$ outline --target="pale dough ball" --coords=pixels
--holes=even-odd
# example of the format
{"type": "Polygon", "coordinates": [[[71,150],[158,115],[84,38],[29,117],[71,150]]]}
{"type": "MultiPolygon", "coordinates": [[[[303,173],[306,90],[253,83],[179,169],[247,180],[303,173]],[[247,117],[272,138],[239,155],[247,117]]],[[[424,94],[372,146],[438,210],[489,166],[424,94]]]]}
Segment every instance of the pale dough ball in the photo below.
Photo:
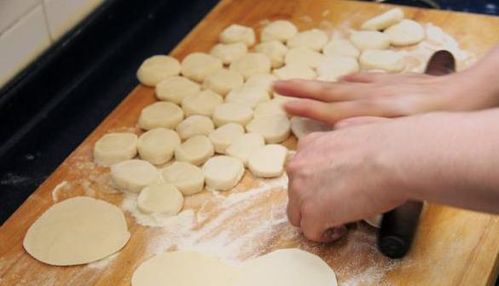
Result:
{"type": "Polygon", "coordinates": [[[265,146],[265,141],[262,135],[255,133],[247,133],[237,138],[230,144],[225,153],[230,156],[234,157],[242,161],[246,165],[248,161],[249,157],[253,152],[261,147],[265,146]]]}
{"type": "Polygon", "coordinates": [[[332,57],[326,57],[324,61],[320,64],[317,70],[319,76],[318,79],[323,80],[332,81],[336,81],[339,77],[359,71],[359,66],[358,62],[356,58],[341,56],[336,56],[332,57]]]}
{"type": "Polygon", "coordinates": [[[184,98],[182,102],[182,107],[186,116],[196,115],[200,115],[211,116],[216,106],[217,106],[223,103],[223,98],[218,94],[210,90],[205,90],[197,94],[184,98]]]}
{"type": "Polygon", "coordinates": [[[160,127],[169,128],[174,128],[182,121],[184,117],[184,113],[181,108],[174,104],[170,102],[156,102],[144,108],[141,112],[138,122],[139,127],[143,129],[147,130],[160,127]]]}
{"type": "Polygon", "coordinates": [[[387,49],[390,45],[390,41],[389,37],[385,34],[377,31],[354,31],[350,36],[350,40],[359,50],[374,49],[387,49]]]}
{"type": "Polygon", "coordinates": [[[285,42],[296,35],[298,31],[297,27],[289,21],[285,20],[277,20],[272,22],[263,28],[261,34],[261,42],[267,42],[276,40],[278,41],[285,42]]]}
{"type": "Polygon", "coordinates": [[[278,100],[272,100],[265,102],[259,103],[256,107],[254,111],[254,117],[259,117],[273,115],[287,116],[287,112],[283,109],[282,102],[278,100]]]}
{"type": "Polygon", "coordinates": [[[170,129],[162,128],[156,128],[148,131],[144,133],[139,137],[137,146],[140,157],[144,160],[156,165],[163,164],[171,160],[174,150],[181,142],[180,138],[176,132],[170,129]]]}
{"type": "Polygon", "coordinates": [[[232,103],[228,102],[220,105],[216,107],[213,116],[213,121],[215,126],[219,127],[228,123],[236,123],[244,126],[252,119],[253,115],[253,110],[248,106],[236,103],[232,103]]]}
{"type": "Polygon", "coordinates": [[[257,133],[262,135],[268,144],[273,143],[279,143],[285,141],[289,137],[290,133],[290,122],[286,116],[270,115],[266,116],[255,117],[250,121],[246,127],[248,132],[257,133]]]}
{"type": "Polygon", "coordinates": [[[313,69],[308,66],[300,64],[287,64],[283,67],[278,69],[275,69],[273,73],[277,76],[277,78],[281,80],[296,79],[306,79],[308,80],[315,79],[317,75],[316,74],[313,70],[313,69]]]}
{"type": "Polygon", "coordinates": [[[184,98],[199,93],[201,89],[199,85],[192,81],[187,78],[179,76],[173,76],[159,82],[156,86],[155,90],[156,96],[159,100],[168,101],[178,104],[180,104],[184,98]]]}
{"type": "Polygon", "coordinates": [[[345,39],[334,39],[324,46],[323,51],[324,55],[329,56],[346,56],[351,57],[358,58],[360,54],[360,52],[349,40],[345,39]]]}
{"type": "Polygon", "coordinates": [[[232,24],[223,30],[219,36],[219,42],[227,44],[241,42],[248,46],[252,46],[255,42],[255,33],[252,28],[241,25],[236,24],[232,24]]]}
{"type": "Polygon", "coordinates": [[[231,189],[237,185],[241,179],[244,173],[244,165],[239,159],[227,156],[216,156],[209,159],[204,165],[202,169],[205,177],[207,187],[215,190],[222,191],[226,191],[231,189]]]}
{"type": "Polygon", "coordinates": [[[207,135],[214,130],[214,125],[210,118],[200,115],[193,115],[188,117],[184,120],[178,124],[176,130],[182,140],[185,140],[191,137],[198,135],[207,135]]]}
{"type": "Polygon", "coordinates": [[[223,64],[228,65],[233,61],[241,57],[248,52],[248,50],[247,46],[243,43],[234,43],[230,44],[218,44],[213,47],[210,52],[211,55],[222,60],[223,64]]]}
{"type": "Polygon", "coordinates": [[[110,166],[113,164],[123,161],[131,159],[137,154],[137,135],[132,133],[107,133],[97,141],[94,146],[93,153],[94,162],[99,165],[106,166],[110,166]]]}
{"type": "Polygon", "coordinates": [[[163,80],[171,76],[178,75],[180,72],[180,63],[174,58],[169,56],[161,55],[157,55],[149,58],[144,61],[139,68],[137,72],[137,76],[140,82],[145,85],[150,86],[154,86],[163,80]]]}
{"type": "Polygon", "coordinates": [[[384,32],[388,37],[391,44],[395,46],[402,46],[413,45],[418,43],[425,39],[425,32],[422,26],[418,23],[412,20],[404,19],[399,23],[392,26],[385,30],[384,32]]]}
{"type": "Polygon", "coordinates": [[[393,51],[387,50],[365,50],[361,55],[359,60],[361,65],[364,70],[382,70],[393,73],[402,71],[405,67],[404,57],[401,53],[393,51]]]}
{"type": "Polygon", "coordinates": [[[230,65],[230,69],[239,73],[246,79],[253,75],[258,74],[265,73],[269,73],[271,69],[271,63],[269,58],[265,54],[259,53],[248,53],[233,61],[230,65]]]}
{"type": "Polygon", "coordinates": [[[228,123],[218,128],[210,133],[208,137],[212,142],[215,148],[215,152],[219,153],[224,154],[227,148],[234,140],[243,135],[245,131],[242,125],[234,123],[228,123]]]}
{"type": "Polygon", "coordinates": [[[252,174],[257,177],[262,177],[264,178],[277,177],[283,174],[284,168],[284,164],[286,160],[288,151],[284,146],[276,144],[271,144],[262,147],[256,150],[250,154],[248,161],[248,167],[252,174]]]}
{"type": "Polygon", "coordinates": [[[300,47],[296,48],[290,49],[285,58],[285,62],[287,65],[291,65],[295,64],[307,66],[313,68],[317,68],[324,59],[324,55],[314,50],[307,48],[300,47]]]}
{"type": "Polygon", "coordinates": [[[372,30],[374,31],[379,30],[383,30],[401,21],[404,17],[404,13],[402,9],[398,8],[394,8],[384,13],[370,19],[362,24],[361,28],[364,30],[372,30]]]}
{"type": "Polygon", "coordinates": [[[105,258],[120,250],[128,242],[130,235],[124,215],[120,208],[104,201],[86,197],[74,197],[55,204],[43,213],[30,227],[26,233],[23,242],[24,249],[34,258],[48,265],[65,266],[85,264],[105,258]]]}
{"type": "Polygon", "coordinates": [[[273,88],[272,89],[273,82],[277,80],[276,76],[272,74],[257,74],[248,78],[244,85],[249,85],[258,86],[262,87],[268,91],[271,92],[273,88]]]}
{"type": "Polygon", "coordinates": [[[186,56],[182,62],[181,67],[181,71],[183,75],[190,79],[198,82],[202,82],[208,75],[223,67],[223,64],[221,60],[215,57],[205,53],[195,52],[197,53],[192,53],[186,56]]]}
{"type": "Polygon", "coordinates": [[[364,219],[365,222],[374,227],[379,228],[380,228],[382,219],[382,215],[380,214],[377,215],[369,218],[364,219]]]}
{"type": "Polygon", "coordinates": [[[274,92],[272,101],[274,101],[282,106],[286,103],[292,101],[297,99],[293,97],[291,97],[286,96],[276,93],[278,92],[274,92]]]}
{"type": "Polygon", "coordinates": [[[150,163],[146,161],[142,160],[135,159],[133,160],[129,160],[118,163],[111,166],[111,177],[114,184],[118,189],[126,191],[134,192],[138,192],[148,185],[158,182],[159,176],[158,170],[150,163]]]}
{"type": "Polygon", "coordinates": [[[206,136],[202,135],[197,135],[188,139],[180,145],[175,148],[175,157],[177,161],[183,162],[187,162],[199,166],[205,162],[214,155],[214,147],[210,140],[206,136]]]}
{"type": "Polygon", "coordinates": [[[291,130],[294,135],[299,139],[311,133],[316,132],[322,132],[331,131],[332,127],[322,122],[315,120],[307,118],[301,117],[292,117],[290,121],[291,121],[291,130]]]}
{"type": "Polygon", "coordinates": [[[268,91],[262,87],[258,86],[248,85],[244,85],[241,87],[233,90],[227,95],[226,100],[227,103],[233,103],[247,106],[251,108],[255,108],[258,103],[268,101],[270,100],[270,96],[268,91]]]}
{"type": "Polygon", "coordinates": [[[239,87],[243,85],[244,79],[242,75],[237,72],[232,70],[220,69],[207,77],[203,83],[203,87],[212,90],[220,95],[224,96],[231,90],[239,87]]]}
{"type": "Polygon", "coordinates": [[[189,163],[185,162],[175,162],[162,170],[162,176],[165,182],[172,184],[178,188],[184,195],[192,195],[198,193],[202,191],[204,186],[204,175],[201,168],[189,163]]]}
{"type": "Polygon", "coordinates": [[[255,51],[264,54],[269,58],[271,62],[271,66],[274,68],[281,67],[284,63],[284,58],[286,54],[288,51],[288,49],[282,42],[278,41],[270,41],[268,42],[264,42],[259,44],[255,47],[255,51]]]}
{"type": "Polygon", "coordinates": [[[293,48],[303,47],[313,49],[311,50],[321,51],[324,46],[327,42],[328,38],[327,34],[323,31],[318,29],[313,29],[301,32],[290,38],[287,42],[288,47],[293,48]]]}
{"type": "Polygon", "coordinates": [[[137,204],[140,211],[147,214],[155,213],[162,214],[170,216],[174,216],[182,209],[184,200],[182,194],[174,185],[166,183],[160,183],[147,186],[141,191],[137,199],[137,204]]]}

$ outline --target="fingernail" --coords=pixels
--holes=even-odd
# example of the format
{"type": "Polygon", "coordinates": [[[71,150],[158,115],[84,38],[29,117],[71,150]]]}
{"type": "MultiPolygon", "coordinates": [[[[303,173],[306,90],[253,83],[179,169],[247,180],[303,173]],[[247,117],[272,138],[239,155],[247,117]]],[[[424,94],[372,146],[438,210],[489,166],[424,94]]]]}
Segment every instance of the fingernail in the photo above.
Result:
{"type": "Polygon", "coordinates": [[[324,240],[327,242],[332,242],[344,236],[347,232],[347,228],[344,226],[340,226],[338,227],[334,227],[327,230],[324,234],[324,240]]]}

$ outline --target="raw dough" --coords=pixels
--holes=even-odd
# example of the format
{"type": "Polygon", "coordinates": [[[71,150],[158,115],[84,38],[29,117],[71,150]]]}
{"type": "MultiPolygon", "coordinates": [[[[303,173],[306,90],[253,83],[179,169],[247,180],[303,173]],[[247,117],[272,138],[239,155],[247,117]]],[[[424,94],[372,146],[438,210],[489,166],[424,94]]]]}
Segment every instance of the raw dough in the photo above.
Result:
{"type": "Polygon", "coordinates": [[[182,194],[174,185],[167,183],[158,183],[160,184],[155,184],[145,187],[140,193],[137,199],[137,205],[141,212],[148,214],[155,213],[159,213],[170,216],[176,215],[182,209],[184,200],[182,194]]]}
{"type": "Polygon", "coordinates": [[[253,108],[255,108],[258,103],[268,101],[270,100],[270,96],[268,91],[263,87],[251,85],[244,85],[241,87],[233,90],[228,94],[226,98],[226,102],[230,103],[234,103],[244,105],[253,108]]]}
{"type": "Polygon", "coordinates": [[[284,58],[286,54],[288,51],[288,49],[282,42],[278,41],[270,41],[268,42],[264,42],[259,44],[255,47],[255,51],[264,54],[271,60],[271,64],[272,68],[274,68],[281,67],[284,63],[284,58]]]}
{"type": "Polygon", "coordinates": [[[123,212],[116,206],[101,200],[85,197],[75,197],[60,202],[52,206],[41,215],[29,228],[24,238],[23,245],[26,251],[37,260],[51,265],[64,266],[84,264],[102,259],[120,250],[128,241],[130,237],[123,212]]]}
{"type": "Polygon", "coordinates": [[[272,22],[263,28],[261,34],[261,42],[267,42],[276,40],[278,41],[285,42],[297,34],[298,30],[294,24],[289,21],[285,20],[277,20],[272,22]]]}
{"type": "Polygon", "coordinates": [[[288,138],[290,134],[290,122],[286,116],[278,115],[268,115],[266,116],[254,117],[252,121],[250,121],[246,127],[247,131],[260,134],[264,137],[266,143],[278,143],[282,142],[288,138]]]}
{"type": "Polygon", "coordinates": [[[210,117],[213,113],[215,107],[223,103],[223,98],[218,94],[210,90],[205,90],[197,94],[184,98],[182,102],[182,107],[184,112],[186,116],[197,115],[204,115],[210,117]]]}
{"type": "Polygon", "coordinates": [[[163,169],[162,176],[165,182],[170,183],[177,187],[184,195],[192,195],[198,193],[202,191],[204,186],[204,176],[202,170],[198,167],[189,163],[185,162],[174,162],[173,164],[163,169]]]}
{"type": "Polygon", "coordinates": [[[332,127],[322,122],[307,118],[301,117],[292,117],[290,121],[291,121],[291,129],[293,134],[299,139],[311,133],[316,132],[320,132],[331,131],[332,127]]]}
{"type": "Polygon", "coordinates": [[[253,115],[253,110],[248,106],[242,104],[229,102],[220,105],[216,107],[213,116],[213,121],[215,126],[219,127],[228,123],[237,123],[244,126],[252,119],[253,115]]]}
{"type": "Polygon", "coordinates": [[[125,191],[135,192],[139,192],[146,186],[158,182],[159,178],[159,174],[157,169],[150,163],[146,161],[142,160],[135,159],[133,160],[129,160],[118,163],[111,166],[111,177],[114,184],[118,189],[125,191]]]}
{"type": "Polygon", "coordinates": [[[175,157],[177,161],[183,162],[187,162],[199,166],[205,162],[214,155],[214,147],[210,140],[206,136],[202,135],[197,135],[188,139],[180,145],[176,147],[175,152],[175,157]]]}
{"type": "Polygon", "coordinates": [[[324,55],[329,56],[344,56],[357,58],[360,54],[360,52],[349,40],[345,39],[334,39],[324,46],[323,51],[324,55]]]}
{"type": "Polygon", "coordinates": [[[246,44],[244,45],[250,46],[255,43],[255,34],[252,28],[236,24],[232,24],[223,30],[219,36],[220,42],[227,44],[240,42],[246,44]]]}
{"type": "Polygon", "coordinates": [[[359,71],[359,65],[356,58],[349,57],[345,56],[329,56],[331,57],[326,57],[324,61],[320,64],[317,70],[319,76],[318,77],[319,80],[336,81],[340,77],[352,73],[359,71]]]}
{"type": "Polygon", "coordinates": [[[377,215],[369,218],[364,219],[365,222],[374,227],[379,228],[380,228],[382,219],[382,215],[380,214],[377,215]]]}
{"type": "Polygon", "coordinates": [[[364,70],[383,70],[389,72],[401,72],[405,67],[404,57],[401,53],[393,51],[387,50],[365,50],[361,55],[359,60],[361,65],[364,70]]]}
{"type": "Polygon", "coordinates": [[[385,34],[377,31],[354,31],[350,36],[350,40],[359,50],[374,49],[387,49],[390,45],[390,41],[389,37],[385,34]]]}
{"type": "Polygon", "coordinates": [[[257,74],[248,78],[244,85],[260,86],[267,90],[269,92],[273,91],[272,90],[272,85],[275,80],[277,80],[276,76],[272,74],[257,74]]]}
{"type": "Polygon", "coordinates": [[[110,166],[113,164],[126,160],[132,159],[137,153],[137,135],[132,133],[107,133],[97,141],[94,146],[93,153],[94,162],[99,165],[106,166],[110,166]]]}
{"type": "Polygon", "coordinates": [[[288,150],[284,146],[276,144],[270,144],[257,149],[249,155],[248,163],[248,167],[253,175],[257,177],[265,177],[263,178],[276,177],[282,175],[284,168],[284,164],[287,157],[288,150]]]}
{"type": "Polygon", "coordinates": [[[182,140],[185,140],[191,137],[198,135],[207,135],[214,130],[214,125],[210,118],[200,115],[193,115],[188,117],[180,123],[177,126],[176,130],[182,140]]]}
{"type": "Polygon", "coordinates": [[[229,146],[226,150],[226,154],[239,159],[246,165],[250,154],[261,147],[265,146],[265,142],[263,136],[259,134],[255,133],[248,133],[235,139],[229,146]]]}
{"type": "Polygon", "coordinates": [[[223,64],[228,65],[234,60],[239,58],[248,52],[248,50],[247,46],[243,43],[233,43],[231,44],[218,44],[213,47],[210,52],[211,55],[216,57],[222,60],[223,64]]]}
{"type": "Polygon", "coordinates": [[[285,58],[285,62],[287,65],[291,64],[295,64],[304,65],[313,68],[317,68],[324,59],[324,55],[314,50],[307,48],[300,47],[296,48],[290,49],[285,58]]]}
{"type": "Polygon", "coordinates": [[[198,82],[202,82],[208,75],[223,67],[223,64],[221,60],[215,57],[205,53],[196,52],[191,54],[187,55],[182,62],[181,67],[181,71],[183,75],[193,80],[198,82]]]}
{"type": "Polygon", "coordinates": [[[216,190],[222,191],[226,191],[231,189],[237,185],[241,179],[244,173],[244,167],[242,162],[238,159],[233,157],[225,156],[216,156],[209,159],[204,165],[202,169],[205,177],[207,187],[216,190]]]}
{"type": "Polygon", "coordinates": [[[193,81],[187,78],[180,76],[173,76],[161,81],[157,86],[155,90],[156,96],[159,100],[168,101],[178,104],[180,104],[184,98],[199,93],[201,89],[199,85],[193,81]]]}
{"type": "Polygon", "coordinates": [[[271,63],[269,58],[265,54],[259,53],[248,53],[235,60],[230,64],[230,70],[233,70],[241,74],[246,79],[253,75],[258,74],[265,73],[269,73],[271,69],[271,63]]]}
{"type": "Polygon", "coordinates": [[[182,109],[175,104],[170,102],[157,102],[152,104],[145,107],[141,112],[138,122],[139,127],[143,129],[147,130],[160,127],[169,128],[174,128],[182,121],[184,117],[184,113],[182,109]]]}
{"type": "Polygon", "coordinates": [[[163,164],[171,160],[174,150],[181,142],[180,138],[176,132],[170,129],[162,128],[156,128],[148,131],[144,133],[139,137],[137,146],[140,157],[144,160],[156,165],[163,164]]]}
{"type": "Polygon", "coordinates": [[[275,100],[275,99],[270,101],[259,103],[256,107],[254,111],[254,117],[258,117],[265,116],[274,115],[287,116],[287,114],[285,110],[284,110],[282,106],[282,102],[279,100],[275,100]]]}
{"type": "Polygon", "coordinates": [[[242,75],[237,72],[232,70],[221,69],[208,76],[203,83],[204,88],[210,89],[219,94],[224,96],[231,90],[239,87],[243,85],[244,79],[242,75]]]}
{"type": "Polygon", "coordinates": [[[281,68],[273,70],[274,75],[276,75],[278,79],[282,80],[295,79],[309,79],[307,80],[315,79],[317,75],[316,74],[311,68],[305,65],[294,63],[296,64],[288,64],[281,68]]]}
{"type": "Polygon", "coordinates": [[[180,71],[180,63],[174,58],[169,56],[161,55],[157,55],[149,58],[144,61],[139,68],[137,72],[137,76],[140,82],[145,85],[150,86],[154,86],[163,80],[171,76],[178,75],[180,71]]]}
{"type": "Polygon", "coordinates": [[[256,286],[307,286],[311,285],[318,286],[337,286],[336,276],[333,270],[320,257],[302,250],[296,249],[280,249],[246,262],[242,266],[241,270],[234,280],[233,286],[256,286]]]}
{"type": "Polygon", "coordinates": [[[288,40],[287,43],[288,47],[293,48],[303,47],[313,49],[311,50],[321,51],[324,46],[327,42],[328,38],[327,34],[323,31],[318,29],[313,29],[304,31],[297,34],[293,37],[288,40]]]}
{"type": "Polygon", "coordinates": [[[385,30],[385,34],[387,35],[389,39],[391,44],[395,46],[402,46],[413,45],[418,43],[425,39],[425,32],[422,26],[418,23],[412,20],[404,19],[399,23],[392,26],[385,30]]]}
{"type": "Polygon", "coordinates": [[[229,123],[220,127],[213,131],[209,134],[209,138],[212,142],[217,153],[224,154],[228,146],[236,139],[244,134],[245,132],[244,128],[239,124],[233,123],[229,123]]]}
{"type": "Polygon", "coordinates": [[[361,28],[364,30],[383,30],[401,21],[404,17],[404,13],[402,9],[398,8],[394,8],[386,12],[375,17],[370,19],[362,24],[361,28]]]}

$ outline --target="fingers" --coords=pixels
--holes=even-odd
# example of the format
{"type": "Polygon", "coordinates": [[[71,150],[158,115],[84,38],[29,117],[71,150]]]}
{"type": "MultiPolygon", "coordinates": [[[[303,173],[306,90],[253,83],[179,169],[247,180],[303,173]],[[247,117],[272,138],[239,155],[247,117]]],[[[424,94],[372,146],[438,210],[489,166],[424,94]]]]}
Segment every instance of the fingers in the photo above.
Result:
{"type": "Polygon", "coordinates": [[[299,100],[295,100],[285,103],[283,106],[286,112],[291,115],[305,117],[328,123],[333,122],[333,117],[330,111],[329,105],[326,103],[314,100],[308,99],[301,99],[299,100]]]}
{"type": "Polygon", "coordinates": [[[349,118],[339,121],[334,125],[335,129],[339,129],[356,126],[367,124],[376,123],[378,123],[389,120],[391,119],[381,117],[367,116],[358,116],[360,117],[355,117],[349,118]]]}
{"type": "Polygon", "coordinates": [[[371,73],[363,72],[358,72],[360,73],[355,73],[346,75],[341,77],[339,80],[340,82],[343,81],[349,82],[364,83],[370,83],[374,82],[383,78],[386,74],[378,72],[369,72],[371,73]]]}
{"type": "Polygon", "coordinates": [[[320,81],[306,80],[288,80],[284,81],[275,81],[273,87],[275,92],[282,95],[291,97],[306,98],[313,99],[326,102],[350,100],[362,97],[365,92],[365,87],[361,84],[353,83],[345,84],[320,81]]]}

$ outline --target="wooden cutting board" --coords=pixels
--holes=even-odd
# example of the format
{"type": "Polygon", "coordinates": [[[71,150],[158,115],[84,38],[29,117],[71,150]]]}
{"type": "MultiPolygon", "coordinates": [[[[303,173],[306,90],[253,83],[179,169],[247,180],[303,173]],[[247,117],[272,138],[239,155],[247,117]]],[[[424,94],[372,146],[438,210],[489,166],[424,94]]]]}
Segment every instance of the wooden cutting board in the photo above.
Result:
{"type": "MultiPolygon", "coordinates": [[[[263,183],[246,174],[241,184],[232,192],[220,194],[206,192],[187,198],[184,212],[178,219],[166,223],[161,227],[147,227],[136,223],[134,217],[127,212],[127,222],[132,236],[126,247],[113,257],[90,265],[67,267],[53,267],[37,262],[23,251],[22,242],[25,232],[35,219],[56,201],[78,195],[89,195],[120,205],[128,203],[123,194],[110,192],[107,170],[93,167],[91,160],[91,150],[95,141],[110,130],[133,130],[141,108],[154,101],[153,90],[139,85],[109,116],[21,206],[0,228],[0,285],[128,285],[133,271],[141,262],[155,254],[168,250],[191,248],[209,252],[238,262],[282,247],[299,247],[319,255],[336,271],[340,285],[492,285],[498,271],[499,229],[499,217],[434,205],[425,208],[412,252],[402,260],[388,260],[375,249],[375,229],[361,223],[357,224],[344,239],[329,245],[324,245],[308,242],[293,228],[287,224],[285,214],[286,192],[281,186],[286,182],[278,181],[263,183]]],[[[316,0],[280,0],[266,1],[244,0],[224,0],[172,51],[172,55],[180,59],[190,52],[208,51],[223,28],[232,23],[247,24],[259,31],[263,20],[290,19],[302,29],[315,27],[358,26],[363,21],[392,7],[349,1],[316,0]]],[[[404,8],[407,16],[423,23],[428,22],[436,24],[455,37],[463,48],[480,55],[499,42],[499,18],[410,8],[404,8]]],[[[296,143],[293,138],[285,142],[292,148],[296,143]]]]}

